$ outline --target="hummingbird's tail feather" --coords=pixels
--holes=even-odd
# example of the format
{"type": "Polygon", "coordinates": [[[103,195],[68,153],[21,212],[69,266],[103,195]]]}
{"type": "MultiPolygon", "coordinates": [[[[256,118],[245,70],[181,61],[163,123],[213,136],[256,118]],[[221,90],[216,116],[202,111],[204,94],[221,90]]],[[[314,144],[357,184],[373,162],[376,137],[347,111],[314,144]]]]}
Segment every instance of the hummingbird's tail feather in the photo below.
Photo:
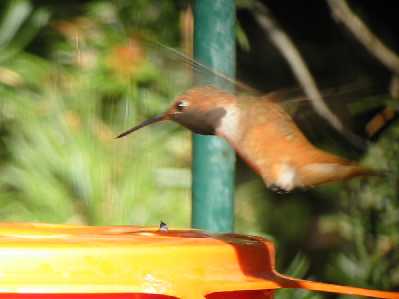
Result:
{"type": "Polygon", "coordinates": [[[360,166],[358,165],[354,165],[352,170],[351,177],[360,176],[370,176],[385,177],[391,173],[387,170],[379,170],[367,167],[360,166]]]}
{"type": "Polygon", "coordinates": [[[314,163],[303,166],[300,170],[303,180],[301,183],[305,186],[314,186],[329,182],[345,180],[360,176],[376,176],[383,177],[387,175],[387,172],[373,169],[352,163],[348,164],[328,163],[314,163]]]}

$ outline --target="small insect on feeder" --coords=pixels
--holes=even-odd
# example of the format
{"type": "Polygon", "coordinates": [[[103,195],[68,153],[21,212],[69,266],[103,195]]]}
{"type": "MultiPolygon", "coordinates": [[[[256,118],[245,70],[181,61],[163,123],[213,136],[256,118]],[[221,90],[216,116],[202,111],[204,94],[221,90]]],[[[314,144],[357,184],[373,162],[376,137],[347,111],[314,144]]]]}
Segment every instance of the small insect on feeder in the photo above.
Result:
{"type": "Polygon", "coordinates": [[[93,299],[100,299],[206,298],[210,299],[229,298],[241,299],[252,298],[272,298],[274,291],[283,288],[300,288],[317,291],[357,295],[381,298],[399,298],[399,293],[362,289],[295,279],[277,273],[274,267],[275,249],[271,242],[262,238],[233,234],[210,235],[196,230],[170,230],[129,226],[99,227],[36,224],[0,224],[0,299],[7,299],[74,299],[78,298],[93,299]]]}

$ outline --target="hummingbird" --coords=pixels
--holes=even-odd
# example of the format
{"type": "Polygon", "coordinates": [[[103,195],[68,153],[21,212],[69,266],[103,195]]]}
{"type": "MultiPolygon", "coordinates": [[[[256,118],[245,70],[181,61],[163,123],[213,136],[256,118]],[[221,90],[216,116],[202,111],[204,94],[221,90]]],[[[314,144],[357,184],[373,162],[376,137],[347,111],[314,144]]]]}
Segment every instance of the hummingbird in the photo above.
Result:
{"type": "Polygon", "coordinates": [[[363,166],[320,149],[313,145],[302,132],[289,114],[283,107],[276,96],[272,94],[261,96],[237,96],[228,92],[212,86],[201,86],[192,88],[178,96],[166,112],[151,118],[120,134],[117,138],[123,137],[150,124],[168,120],[175,121],[195,133],[205,135],[215,135],[223,138],[233,147],[236,152],[257,174],[261,176],[266,186],[273,191],[281,193],[289,192],[296,188],[307,188],[330,182],[344,180],[358,176],[381,175],[378,171],[363,166]]]}

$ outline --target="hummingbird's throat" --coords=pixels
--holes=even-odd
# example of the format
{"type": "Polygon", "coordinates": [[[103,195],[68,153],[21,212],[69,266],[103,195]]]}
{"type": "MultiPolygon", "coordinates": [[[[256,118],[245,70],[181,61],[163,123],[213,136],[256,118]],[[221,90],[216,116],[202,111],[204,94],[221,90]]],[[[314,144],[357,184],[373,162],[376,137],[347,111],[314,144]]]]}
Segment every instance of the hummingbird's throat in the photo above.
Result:
{"type": "Polygon", "coordinates": [[[191,109],[178,114],[174,114],[172,119],[197,134],[206,135],[214,135],[216,130],[219,126],[223,118],[226,114],[226,110],[222,107],[218,107],[204,111],[199,109],[191,109]]]}

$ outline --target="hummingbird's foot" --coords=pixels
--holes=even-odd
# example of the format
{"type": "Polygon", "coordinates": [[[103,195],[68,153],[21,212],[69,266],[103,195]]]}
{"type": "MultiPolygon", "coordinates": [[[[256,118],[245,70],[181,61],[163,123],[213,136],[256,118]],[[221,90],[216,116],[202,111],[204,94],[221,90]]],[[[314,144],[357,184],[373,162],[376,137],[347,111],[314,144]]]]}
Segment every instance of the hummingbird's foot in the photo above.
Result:
{"type": "Polygon", "coordinates": [[[271,184],[269,187],[270,190],[279,194],[285,194],[289,193],[289,190],[287,190],[283,188],[282,187],[275,184],[271,184]]]}

